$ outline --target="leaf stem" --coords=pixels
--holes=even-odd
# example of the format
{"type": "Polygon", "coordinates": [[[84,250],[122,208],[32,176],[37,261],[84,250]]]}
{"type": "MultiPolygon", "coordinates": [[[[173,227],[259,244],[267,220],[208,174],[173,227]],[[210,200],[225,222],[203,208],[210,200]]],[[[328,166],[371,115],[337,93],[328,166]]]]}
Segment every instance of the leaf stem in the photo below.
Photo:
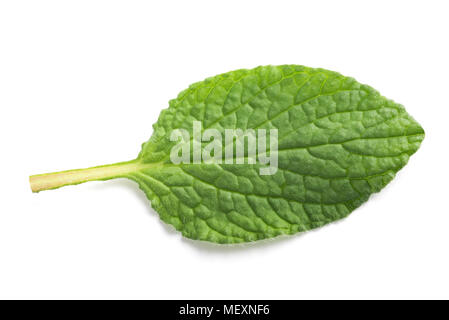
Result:
{"type": "Polygon", "coordinates": [[[142,168],[143,166],[137,159],[131,161],[112,164],[88,168],[71,170],[30,176],[29,180],[32,191],[35,192],[59,188],[65,186],[78,184],[90,181],[101,180],[106,180],[120,177],[124,177],[129,173],[134,172],[142,168]]]}

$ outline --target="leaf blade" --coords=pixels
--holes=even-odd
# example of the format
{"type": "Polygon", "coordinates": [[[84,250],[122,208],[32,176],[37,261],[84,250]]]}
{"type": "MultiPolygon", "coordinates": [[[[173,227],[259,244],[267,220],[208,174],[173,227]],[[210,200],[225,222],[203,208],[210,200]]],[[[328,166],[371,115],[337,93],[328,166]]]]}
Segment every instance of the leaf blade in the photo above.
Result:
{"type": "Polygon", "coordinates": [[[223,243],[247,242],[310,230],[346,216],[368,199],[371,194],[381,190],[407,162],[409,158],[418,148],[425,134],[420,125],[410,117],[402,106],[381,96],[376,90],[332,71],[290,65],[260,67],[250,70],[239,70],[216,76],[194,84],[179,94],[162,113],[154,127],[155,133],[144,145],[138,159],[145,163],[163,161],[165,165],[157,170],[149,169],[130,175],[146,193],[154,208],[165,222],[171,224],[188,238],[223,243]],[[277,128],[279,132],[279,170],[272,176],[258,176],[259,165],[191,164],[169,165],[169,151],[175,144],[169,140],[169,132],[180,127],[192,133],[192,121],[201,121],[204,130],[214,128],[222,132],[225,128],[264,129],[277,128]]]}

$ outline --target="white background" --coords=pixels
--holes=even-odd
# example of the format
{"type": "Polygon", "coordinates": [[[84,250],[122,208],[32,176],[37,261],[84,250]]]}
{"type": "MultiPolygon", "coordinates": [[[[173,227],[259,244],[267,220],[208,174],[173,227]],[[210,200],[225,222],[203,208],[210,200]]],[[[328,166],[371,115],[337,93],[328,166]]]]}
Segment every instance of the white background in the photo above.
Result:
{"type": "Polygon", "coordinates": [[[256,298],[277,299],[326,298],[449,298],[449,228],[447,155],[449,123],[448,74],[449,70],[449,3],[444,1],[100,1],[21,1],[0,1],[0,128],[1,132],[0,227],[0,298],[256,298]],[[221,246],[187,240],[161,222],[134,182],[122,180],[92,183],[32,194],[28,182],[28,175],[135,159],[142,143],[148,139],[161,109],[182,90],[192,83],[222,72],[261,65],[288,63],[327,68],[353,77],[376,88],[384,95],[402,103],[426,130],[426,137],[420,149],[391,184],[343,221],[301,235],[235,247],[221,246]]]}

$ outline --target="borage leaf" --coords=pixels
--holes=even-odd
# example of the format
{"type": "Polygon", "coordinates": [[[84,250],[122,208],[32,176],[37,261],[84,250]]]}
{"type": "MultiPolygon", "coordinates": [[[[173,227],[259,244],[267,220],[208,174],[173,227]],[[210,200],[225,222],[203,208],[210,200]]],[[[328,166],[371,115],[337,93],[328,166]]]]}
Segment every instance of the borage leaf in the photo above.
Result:
{"type": "Polygon", "coordinates": [[[134,180],[145,193],[162,220],[172,225],[188,238],[221,243],[247,242],[314,229],[344,217],[389,183],[417,149],[424,137],[424,130],[400,105],[383,97],[375,90],[352,79],[331,71],[295,65],[257,67],[250,70],[239,70],[219,75],[194,84],[170,101],[169,108],[162,111],[149,141],[143,144],[142,150],[136,160],[106,166],[33,176],[29,179],[34,192],[88,181],[127,178],[134,180]],[[247,134],[244,153],[238,153],[239,136],[221,141],[203,137],[211,129],[225,138],[227,130],[256,133],[258,147],[256,157],[250,151],[255,142],[247,134]],[[261,133],[266,133],[266,150],[260,150],[261,133]],[[183,139],[173,139],[173,133],[176,129],[183,139]],[[209,148],[211,141],[219,141],[215,149],[209,148]],[[201,147],[200,153],[195,155],[194,144],[201,147]],[[186,151],[193,152],[179,161],[186,151]],[[204,160],[203,154],[211,156],[208,162],[204,160]],[[273,169],[263,173],[264,168],[273,169]]]}

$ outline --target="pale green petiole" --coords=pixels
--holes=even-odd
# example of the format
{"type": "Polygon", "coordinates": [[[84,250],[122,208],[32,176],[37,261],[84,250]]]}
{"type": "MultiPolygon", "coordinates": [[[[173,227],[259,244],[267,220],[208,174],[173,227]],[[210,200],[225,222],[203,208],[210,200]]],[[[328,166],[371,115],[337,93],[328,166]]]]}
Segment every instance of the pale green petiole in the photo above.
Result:
{"type": "Polygon", "coordinates": [[[30,176],[29,180],[32,191],[35,192],[54,189],[69,185],[74,185],[90,181],[103,180],[107,180],[115,178],[125,177],[127,174],[141,170],[146,168],[155,166],[157,164],[143,164],[137,159],[135,160],[88,168],[71,170],[64,171],[30,176]]]}

